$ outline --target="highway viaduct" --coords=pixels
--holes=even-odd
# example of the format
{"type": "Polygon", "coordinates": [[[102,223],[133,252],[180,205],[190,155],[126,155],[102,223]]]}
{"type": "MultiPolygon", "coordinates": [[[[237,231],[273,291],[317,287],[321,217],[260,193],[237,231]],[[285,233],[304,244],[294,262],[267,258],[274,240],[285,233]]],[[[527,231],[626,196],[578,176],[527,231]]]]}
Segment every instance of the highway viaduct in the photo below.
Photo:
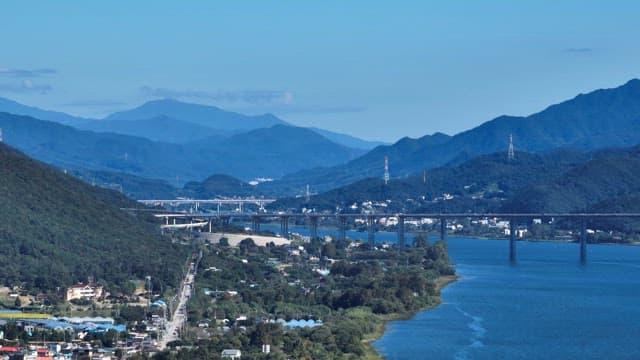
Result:
{"type": "Polygon", "coordinates": [[[640,213],[438,213],[356,214],[280,213],[234,214],[223,214],[217,213],[213,214],[159,213],[153,216],[165,219],[165,228],[180,227],[185,224],[176,224],[175,219],[180,218],[191,221],[196,220],[199,227],[208,225],[211,232],[211,222],[214,218],[219,221],[228,223],[231,218],[238,219],[246,219],[251,221],[253,231],[259,231],[261,223],[266,219],[279,219],[282,237],[288,237],[289,231],[289,221],[293,218],[305,218],[309,226],[311,238],[317,238],[318,223],[321,218],[333,218],[337,220],[339,235],[340,239],[346,239],[346,226],[348,219],[353,218],[365,219],[369,244],[375,244],[376,220],[380,218],[393,216],[398,218],[397,230],[398,244],[399,248],[406,247],[405,228],[405,219],[420,219],[427,218],[439,220],[440,240],[446,240],[447,221],[451,219],[482,219],[493,218],[509,221],[509,261],[516,261],[516,222],[530,221],[534,219],[571,219],[580,223],[580,262],[586,262],[587,255],[586,251],[587,239],[586,225],[588,221],[596,219],[625,218],[640,218],[640,213]],[[169,219],[174,219],[174,224],[169,224],[169,219]]]}

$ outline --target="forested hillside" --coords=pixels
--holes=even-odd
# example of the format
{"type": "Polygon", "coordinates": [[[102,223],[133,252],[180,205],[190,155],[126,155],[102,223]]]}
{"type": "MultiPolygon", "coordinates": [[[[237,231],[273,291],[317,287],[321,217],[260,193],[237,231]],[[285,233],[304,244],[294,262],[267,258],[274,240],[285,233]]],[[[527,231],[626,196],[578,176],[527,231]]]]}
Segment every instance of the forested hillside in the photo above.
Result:
{"type": "Polygon", "coordinates": [[[480,212],[485,211],[508,212],[550,212],[603,211],[619,212],[620,208],[613,199],[640,196],[640,186],[637,181],[640,176],[640,147],[582,152],[565,150],[542,154],[516,153],[515,160],[508,160],[504,152],[480,156],[453,167],[443,167],[401,179],[392,179],[386,186],[381,178],[367,179],[311,197],[309,203],[303,198],[283,199],[271,206],[278,208],[298,209],[303,207],[334,211],[337,207],[344,211],[361,211],[363,201],[388,203],[377,211],[409,212],[480,212]],[[358,205],[357,210],[349,207],[354,204],[358,205]]]}
{"type": "Polygon", "coordinates": [[[55,291],[57,287],[63,288],[79,281],[87,281],[90,277],[112,289],[121,289],[129,287],[129,280],[150,276],[166,285],[177,285],[188,250],[172,243],[169,239],[160,235],[148,215],[135,215],[120,209],[137,206],[134,202],[116,192],[91,186],[58,170],[31,159],[4,144],[0,144],[0,237],[1,285],[19,285],[30,291],[55,291]]]}

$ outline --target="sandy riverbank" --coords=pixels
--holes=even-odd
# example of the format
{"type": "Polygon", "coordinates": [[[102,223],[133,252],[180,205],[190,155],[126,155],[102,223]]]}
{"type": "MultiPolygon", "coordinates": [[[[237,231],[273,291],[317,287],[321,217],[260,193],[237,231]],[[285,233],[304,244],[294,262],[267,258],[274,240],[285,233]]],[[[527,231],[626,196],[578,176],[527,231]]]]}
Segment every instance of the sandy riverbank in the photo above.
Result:
{"type": "Polygon", "coordinates": [[[266,236],[247,234],[218,233],[203,233],[205,232],[199,234],[200,237],[203,238],[212,243],[218,243],[223,237],[228,239],[230,246],[237,246],[243,240],[247,238],[252,238],[256,245],[261,246],[265,246],[272,241],[276,246],[289,244],[292,242],[290,240],[279,237],[271,236],[266,236]]]}

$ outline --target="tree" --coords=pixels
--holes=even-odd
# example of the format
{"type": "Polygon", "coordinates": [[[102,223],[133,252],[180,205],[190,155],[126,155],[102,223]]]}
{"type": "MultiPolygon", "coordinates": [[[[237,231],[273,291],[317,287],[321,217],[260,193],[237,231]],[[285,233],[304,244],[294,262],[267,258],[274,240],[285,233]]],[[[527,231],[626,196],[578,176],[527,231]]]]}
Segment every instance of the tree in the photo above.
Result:
{"type": "Polygon", "coordinates": [[[424,234],[420,233],[414,237],[413,243],[414,247],[419,248],[423,248],[428,247],[429,243],[428,240],[424,234]]]}
{"type": "Polygon", "coordinates": [[[221,237],[219,241],[219,246],[224,247],[228,247],[230,246],[229,241],[229,239],[225,237],[221,237]]]}
{"type": "Polygon", "coordinates": [[[329,242],[325,243],[322,250],[322,254],[327,257],[330,258],[335,258],[337,254],[335,244],[332,242],[329,242]]]}
{"type": "Polygon", "coordinates": [[[247,255],[250,252],[254,252],[257,247],[253,239],[251,238],[247,238],[240,241],[239,246],[238,244],[240,250],[243,255],[247,255]]]}

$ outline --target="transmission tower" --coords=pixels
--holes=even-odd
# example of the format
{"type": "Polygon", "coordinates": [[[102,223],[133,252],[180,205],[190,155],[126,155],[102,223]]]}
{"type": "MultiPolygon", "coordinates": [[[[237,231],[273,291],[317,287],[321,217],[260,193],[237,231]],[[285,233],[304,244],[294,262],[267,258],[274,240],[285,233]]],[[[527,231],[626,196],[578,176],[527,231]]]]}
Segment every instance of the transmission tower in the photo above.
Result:
{"type": "Polygon", "coordinates": [[[510,134],[509,139],[508,158],[508,160],[514,160],[515,156],[514,148],[513,143],[513,138],[512,134],[510,134]]]}
{"type": "Polygon", "coordinates": [[[307,205],[310,201],[311,192],[310,194],[310,188],[309,184],[307,184],[306,189],[306,199],[307,205]]]}
{"type": "Polygon", "coordinates": [[[388,156],[385,156],[384,165],[384,179],[385,185],[387,185],[390,177],[389,172],[389,167],[388,156]]]}

